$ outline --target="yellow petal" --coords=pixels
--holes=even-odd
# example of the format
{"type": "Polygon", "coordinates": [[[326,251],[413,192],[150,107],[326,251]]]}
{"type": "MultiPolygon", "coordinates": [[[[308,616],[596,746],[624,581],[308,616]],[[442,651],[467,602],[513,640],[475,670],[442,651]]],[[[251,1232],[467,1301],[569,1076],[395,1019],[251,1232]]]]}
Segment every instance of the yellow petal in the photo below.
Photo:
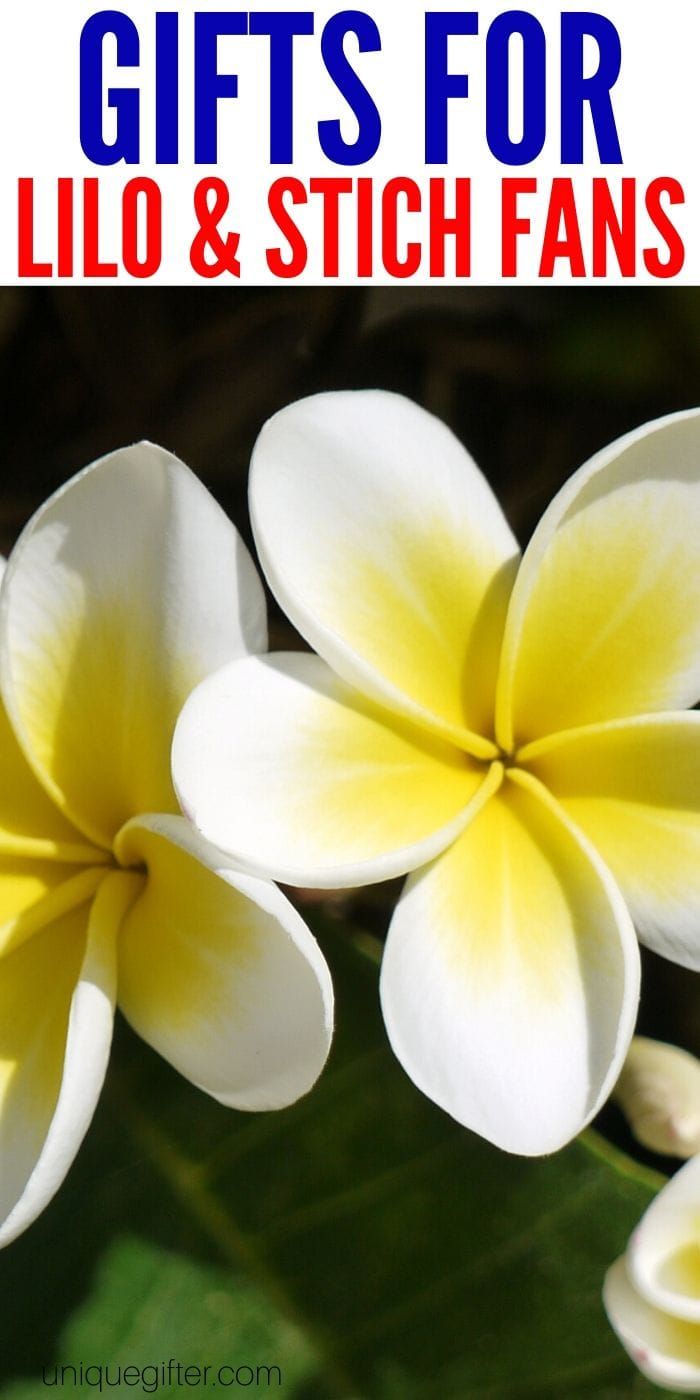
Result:
{"type": "MultiPolygon", "coordinates": [[[[76,875],[75,864],[86,864],[93,868],[109,859],[106,852],[87,843],[78,831],[69,824],[49,798],[32,772],[16,740],[4,707],[0,700],[0,769],[3,773],[0,788],[0,953],[15,945],[31,932],[56,918],[69,906],[60,891],[76,875]],[[58,900],[47,899],[53,890],[58,900]]],[[[89,875],[85,898],[89,897],[99,881],[89,875]]]]}
{"type": "Polygon", "coordinates": [[[89,900],[96,891],[106,874],[104,866],[91,866],[77,872],[74,867],[57,863],[22,860],[5,857],[0,859],[0,954],[4,955],[15,950],[28,938],[63,917],[65,913],[89,900]]]}
{"type": "Polygon", "coordinates": [[[319,394],[285,408],[264,427],[254,451],[251,473],[250,508],[260,559],[279,601],[306,639],[344,680],[369,696],[484,757],[495,756],[478,738],[492,734],[494,690],[505,611],[518,557],[517,546],[489,486],[463,447],[445,426],[412,402],[391,393],[364,392],[319,394]]]}
{"type": "Polygon", "coordinates": [[[700,712],[642,717],[555,736],[523,750],[519,758],[554,794],[580,828],[588,835],[613,873],[625,897],[641,939],[664,956],[691,968],[700,968],[700,712]]]}
{"type": "Polygon", "coordinates": [[[532,779],[516,775],[478,811],[461,836],[427,868],[410,876],[390,927],[381,973],[382,1006],[389,1036],[396,1055],[418,1087],[456,1119],[508,1151],[531,1155],[554,1151],[574,1136],[597,1110],[616,1081],[629,1043],[637,1007],[639,971],[638,949],[629,917],[612,879],[587,843],[570,827],[564,814],[532,779]]]}
{"type": "Polygon", "coordinates": [[[4,959],[0,971],[0,1134],[6,1146],[0,1157],[0,1218],[4,1220],[18,1200],[39,1157],[57,1101],[61,1081],[71,1000],[76,986],[85,949],[88,911],[86,906],[71,911],[4,959]]]}
{"type": "Polygon", "coordinates": [[[613,444],[580,469],[557,495],[539,525],[524,556],[509,606],[497,703],[497,736],[506,749],[558,730],[643,713],[686,708],[700,697],[700,411],[694,410],[651,423],[613,444]]]}
{"type": "Polygon", "coordinates": [[[296,911],[275,886],[228,870],[221,853],[206,844],[184,819],[164,816],[132,821],[119,836],[118,845],[121,858],[145,862],[148,873],[143,893],[130,910],[122,927],[119,949],[119,1005],[136,1031],[192,1082],[228,1106],[254,1110],[284,1107],[308,1091],[321,1071],[331,1043],[333,997],[329,973],[318,946],[296,911]]]}
{"type": "MultiPolygon", "coordinates": [[[[5,856],[20,857],[76,863],[95,863],[107,858],[104,851],[86,842],[84,837],[65,818],[43,788],[32,771],[18,743],[3,704],[0,699],[0,769],[2,776],[0,787],[0,869],[5,856]]],[[[2,897],[2,882],[0,878],[0,901],[2,897]]]]}
{"type": "Polygon", "coordinates": [[[141,877],[116,872],[105,877],[93,901],[79,903],[1,960],[0,967],[0,1222],[0,1246],[9,1243],[33,1221],[58,1189],[79,1147],[91,1119],[104,1076],[110,1044],[114,998],[116,933],[125,909],[141,885],[141,877]]]}
{"type": "Polygon", "coordinates": [[[487,770],[460,751],[371,704],[337,678],[320,658],[307,654],[282,654],[234,662],[206,680],[188,701],[179,720],[173,746],[173,775],[184,811],[211,842],[232,854],[240,868],[295,884],[331,887],[384,879],[416,867],[447,845],[466,820],[464,812],[482,782],[487,770]]]}
{"type": "Polygon", "coordinates": [[[108,456],[76,476],[41,508],[23,533],[8,562],[3,585],[0,643],[3,693],[12,725],[28,758],[50,796],[90,839],[108,847],[120,826],[139,810],[177,810],[170,777],[170,746],[177,713],[193,685],[225,661],[265,642],[263,590],[235,529],[204,488],[182,463],[160,448],[143,444],[108,456]]]}

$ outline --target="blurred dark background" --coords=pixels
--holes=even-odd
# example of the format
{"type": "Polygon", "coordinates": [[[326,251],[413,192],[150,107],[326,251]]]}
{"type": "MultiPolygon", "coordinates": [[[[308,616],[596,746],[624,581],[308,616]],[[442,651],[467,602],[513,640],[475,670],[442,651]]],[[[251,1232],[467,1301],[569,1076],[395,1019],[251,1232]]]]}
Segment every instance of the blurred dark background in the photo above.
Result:
{"type": "MultiPolygon", "coordinates": [[[[373,386],[403,391],[446,420],[466,444],[490,479],[523,543],[558,485],[593,451],[644,420],[700,402],[700,289],[332,289],[88,289],[0,289],[0,388],[3,434],[0,546],[6,552],[28,515],[53,488],[97,456],[144,436],[179,454],[209,486],[250,542],[246,506],[246,473],[252,445],[266,417],[292,399],[324,389],[373,386]]],[[[649,957],[645,974],[641,1028],[700,1052],[699,979],[649,957]]],[[[377,889],[323,899],[324,913],[341,912],[380,937],[388,919],[393,890],[377,889]]],[[[272,645],[294,645],[284,619],[272,607],[272,645]]],[[[622,1131],[608,1108],[613,1134],[622,1131]]]]}
{"type": "Polygon", "coordinates": [[[251,447],[265,418],[290,400],[325,388],[380,386],[405,392],[448,421],[474,454],[498,492],[519,535],[525,538],[556,485],[594,449],[647,418],[700,401],[700,290],[358,289],[8,289],[0,289],[0,389],[4,433],[1,544],[7,546],[36,503],[77,468],[116,447],[146,435],[181,455],[208,484],[242,528],[246,528],[245,483],[251,447]]]}

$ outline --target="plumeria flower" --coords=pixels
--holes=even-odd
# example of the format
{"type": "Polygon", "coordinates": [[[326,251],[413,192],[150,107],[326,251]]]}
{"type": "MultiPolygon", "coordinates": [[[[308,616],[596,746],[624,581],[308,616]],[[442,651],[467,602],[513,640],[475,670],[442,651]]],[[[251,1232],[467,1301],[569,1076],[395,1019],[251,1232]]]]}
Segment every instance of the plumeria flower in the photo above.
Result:
{"type": "Polygon", "coordinates": [[[662,1189],[646,1212],[633,1235],[625,1255],[616,1261],[606,1276],[603,1298],[610,1322],[634,1362],[647,1377],[659,1386],[683,1392],[700,1393],[700,1157],[693,1157],[662,1189]]]}
{"type": "Polygon", "coordinates": [[[170,746],[177,713],[192,686],[228,659],[265,645],[265,606],[260,582],[238,534],[205,489],[183,464],[162,449],[145,444],[104,457],[57,492],[30,521],[6,565],[0,596],[0,721],[3,779],[0,801],[0,1220],[0,1245],[9,1242],[36,1217],[60,1185],[88,1126],[105,1076],[116,999],[134,1029],[193,1083],[232,1108],[265,1109],[286,1105],[308,1090],[324,1063],[330,1039],[332,996],[326,964],[305,925],[275,886],[239,873],[180,816],[170,777],[170,746]]]}
{"type": "Polygon", "coordinates": [[[418,406],[386,392],[317,395],[281,411],[265,426],[254,452],[250,496],[256,543],[270,585],[297,628],[318,653],[240,659],[207,679],[186,704],[176,731],[173,754],[175,787],[198,829],[251,871],[307,886],[350,886],[411,872],[391,923],[381,973],[382,1008],[393,1049],[417,1086],[459,1121],[506,1149],[532,1155],[559,1148],[591,1118],[614,1086],[630,1042],[638,999],[639,953],[633,927],[656,950],[690,966],[700,966],[700,713],[683,713],[700,695],[700,415],[689,412],[646,426],[595,456],[556,495],[520,562],[516,542],[483,476],[450,431],[418,406]]]}
{"type": "Polygon", "coordinates": [[[624,1112],[632,1131],[640,1143],[658,1153],[687,1159],[700,1152],[700,1062],[695,1056],[676,1046],[642,1037],[634,1037],[622,1073],[614,1091],[614,1097],[624,1112]]]}

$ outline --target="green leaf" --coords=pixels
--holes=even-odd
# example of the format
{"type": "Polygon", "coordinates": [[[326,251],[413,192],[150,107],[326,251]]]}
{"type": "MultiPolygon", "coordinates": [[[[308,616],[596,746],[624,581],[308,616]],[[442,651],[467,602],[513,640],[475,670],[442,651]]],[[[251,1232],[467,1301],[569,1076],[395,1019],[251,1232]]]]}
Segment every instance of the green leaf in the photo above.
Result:
{"type": "MultiPolygon", "coordinates": [[[[96,1394],[89,1384],[47,1388],[57,1366],[148,1366],[173,1360],[202,1368],[279,1366],[283,1383],[269,1386],[292,1400],[475,1400],[642,1397],[659,1394],[635,1374],[604,1318],[599,1295],[604,1271],[621,1249],[660,1182],[591,1135],[551,1159],[530,1161],[505,1156],[460,1128],[415,1091],[389,1052],[378,1010],[376,965],[333,933],[325,942],[333,957],[340,1024],[330,1065],[311,1096],[278,1114],[247,1116],[230,1113],[194,1091],[121,1025],[106,1093],[76,1167],[45,1216],[0,1259],[3,1306],[0,1389],[3,1400],[37,1400],[38,1395],[96,1394]]],[[[161,1397],[188,1393],[183,1384],[165,1383],[155,1392],[161,1397]]],[[[103,1393],[130,1395],[145,1393],[124,1383],[103,1393]]],[[[244,1370],[230,1393],[267,1384],[252,1387],[244,1370]]]]}

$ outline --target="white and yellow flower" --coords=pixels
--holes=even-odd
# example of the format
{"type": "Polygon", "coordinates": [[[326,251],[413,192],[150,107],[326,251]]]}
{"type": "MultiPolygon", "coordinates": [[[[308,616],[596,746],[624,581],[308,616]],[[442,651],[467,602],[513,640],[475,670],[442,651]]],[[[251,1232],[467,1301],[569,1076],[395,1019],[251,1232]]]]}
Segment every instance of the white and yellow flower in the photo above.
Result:
{"type": "Polygon", "coordinates": [[[649,1379],[664,1388],[700,1394],[700,1157],[693,1157],[662,1189],[646,1212],[631,1239],[626,1254],[617,1260],[606,1276],[603,1296],[608,1319],[634,1362],[649,1379]]]}
{"type": "Polygon", "coordinates": [[[0,737],[3,779],[0,800],[0,1245],[10,1241],[36,1217],[61,1183],[90,1121],[106,1070],[116,1000],[136,1031],[192,1082],[226,1105],[252,1110],[288,1104],[309,1088],[325,1062],[331,1032],[332,992],[325,962],[304,924],[276,887],[238,872],[180,816],[170,777],[170,746],[177,713],[191,687],[223,662],[266,644],[265,608],[261,585],[239,536],[209,494],[183,464],[162,449],[145,444],[107,456],[75,477],[38,510],[7,561],[0,597],[0,737]]]}
{"type": "Polygon", "coordinates": [[[700,967],[700,714],[683,712],[700,696],[700,414],[681,414],[643,427],[596,456],[569,481],[547,510],[520,564],[515,540],[483,476],[448,429],[414,404],[383,391],[319,395],[283,410],[264,428],[254,453],[250,508],[261,562],[280,603],[318,655],[292,654],[236,661],[201,685],[183,710],[173,749],[175,787],[197,827],[250,871],[309,886],[353,885],[411,872],[390,927],[380,981],[384,1015],[393,1049],[416,1084],[454,1117],[506,1149],[532,1155],[562,1146],[593,1116],[618,1077],[632,1033],[638,997],[639,955],[632,921],[646,943],[679,962],[700,967]]]}

